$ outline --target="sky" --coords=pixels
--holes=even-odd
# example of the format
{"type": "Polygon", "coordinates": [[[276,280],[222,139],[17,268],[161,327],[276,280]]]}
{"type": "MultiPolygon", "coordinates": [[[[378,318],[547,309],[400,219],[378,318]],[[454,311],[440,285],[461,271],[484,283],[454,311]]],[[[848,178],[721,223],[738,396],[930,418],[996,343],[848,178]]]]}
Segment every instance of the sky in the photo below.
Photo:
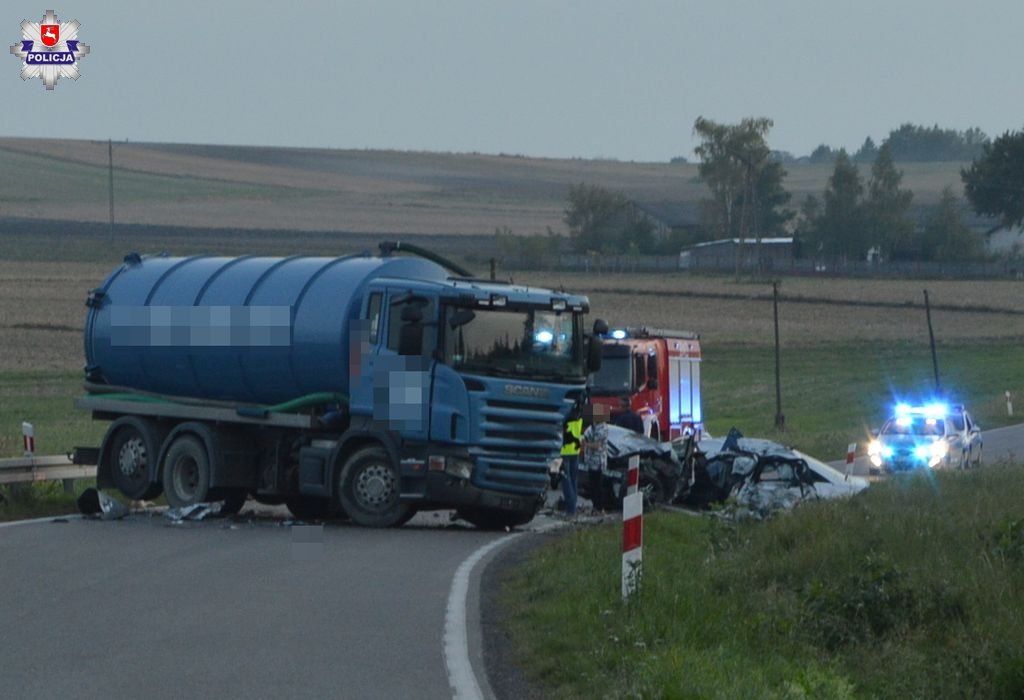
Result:
{"type": "Polygon", "coordinates": [[[80,80],[61,79],[52,92],[38,79],[22,81],[19,59],[5,51],[0,58],[0,135],[192,143],[496,153],[663,162],[680,155],[694,161],[692,125],[698,116],[730,123],[752,115],[772,118],[769,146],[803,156],[822,143],[855,151],[868,135],[878,142],[904,122],[961,130],[976,126],[992,136],[1024,127],[1024,40],[1024,3],[1020,0],[843,0],[675,0],[393,0],[318,2],[269,0],[147,3],[117,1],[32,4],[15,0],[0,7],[0,42],[7,47],[21,41],[21,20],[41,21],[45,9],[55,9],[59,21],[80,21],[80,40],[92,49],[80,62],[80,80]]]}

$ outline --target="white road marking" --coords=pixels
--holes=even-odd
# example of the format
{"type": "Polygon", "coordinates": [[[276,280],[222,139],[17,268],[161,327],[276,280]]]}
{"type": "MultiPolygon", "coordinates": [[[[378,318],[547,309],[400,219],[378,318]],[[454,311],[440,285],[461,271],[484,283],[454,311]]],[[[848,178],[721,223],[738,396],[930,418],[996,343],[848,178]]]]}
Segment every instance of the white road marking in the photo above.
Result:
{"type": "Polygon", "coordinates": [[[448,675],[454,698],[458,700],[483,700],[483,694],[472,667],[469,654],[467,619],[467,610],[469,583],[472,571],[478,562],[491,551],[519,536],[519,532],[495,540],[479,548],[463,561],[454,575],[446,610],[444,641],[444,653],[448,675]]]}

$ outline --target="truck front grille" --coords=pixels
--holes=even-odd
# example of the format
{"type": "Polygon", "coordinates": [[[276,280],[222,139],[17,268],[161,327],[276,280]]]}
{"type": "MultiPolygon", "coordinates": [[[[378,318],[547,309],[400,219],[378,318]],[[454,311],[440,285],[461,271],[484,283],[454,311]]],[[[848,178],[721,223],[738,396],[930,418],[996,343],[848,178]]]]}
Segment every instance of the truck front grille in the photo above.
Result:
{"type": "Polygon", "coordinates": [[[545,488],[548,478],[548,462],[560,453],[563,430],[562,406],[549,400],[544,402],[481,399],[479,444],[470,450],[475,459],[474,484],[481,488],[528,493],[537,493],[545,488]]]}

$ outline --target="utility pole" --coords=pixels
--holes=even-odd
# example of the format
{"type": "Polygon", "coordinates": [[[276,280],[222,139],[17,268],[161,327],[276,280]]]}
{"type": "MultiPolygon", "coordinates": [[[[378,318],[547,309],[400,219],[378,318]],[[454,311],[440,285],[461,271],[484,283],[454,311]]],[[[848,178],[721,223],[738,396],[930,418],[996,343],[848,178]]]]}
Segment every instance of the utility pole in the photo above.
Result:
{"type": "Polygon", "coordinates": [[[114,225],[115,221],[114,206],[113,162],[112,157],[112,139],[108,139],[108,173],[109,195],[109,213],[110,241],[113,245],[114,237],[114,225]]]}
{"type": "Polygon", "coordinates": [[[929,336],[931,354],[933,366],[936,393],[941,394],[941,388],[939,370],[937,360],[936,348],[931,317],[928,291],[923,289],[925,303],[927,323],[929,336]]]}
{"type": "Polygon", "coordinates": [[[782,411],[781,392],[780,365],[780,347],[779,332],[778,309],[778,281],[773,281],[773,288],[774,331],[775,349],[775,368],[776,402],[775,428],[783,433],[785,429],[785,418],[782,411]]]}

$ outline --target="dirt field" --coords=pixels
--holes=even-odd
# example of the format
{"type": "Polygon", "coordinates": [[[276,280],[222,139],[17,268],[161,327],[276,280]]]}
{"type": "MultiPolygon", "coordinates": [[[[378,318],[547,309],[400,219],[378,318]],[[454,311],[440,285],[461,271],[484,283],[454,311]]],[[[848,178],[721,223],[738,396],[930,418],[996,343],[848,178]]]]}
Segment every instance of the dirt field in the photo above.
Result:
{"type": "MultiPolygon", "coordinates": [[[[766,346],[773,341],[770,289],[767,285],[737,284],[728,279],[632,275],[607,275],[591,279],[582,275],[535,275],[515,279],[519,283],[559,287],[589,294],[592,307],[591,317],[603,317],[613,325],[647,325],[687,329],[700,333],[707,343],[746,343],[766,346]],[[625,293],[611,290],[631,290],[747,296],[756,298],[711,298],[625,293]]],[[[83,364],[81,331],[85,316],[84,298],[89,289],[99,285],[115,265],[110,263],[53,263],[0,261],[0,372],[49,371],[78,371],[83,364]]],[[[1024,282],[894,282],[786,279],[782,285],[783,294],[839,301],[919,303],[922,284],[928,286],[933,304],[958,304],[997,307],[1019,312],[1015,314],[982,311],[934,310],[932,319],[939,342],[997,339],[1024,339],[1024,282]]],[[[780,310],[780,334],[785,345],[824,344],[928,342],[923,309],[787,302],[784,295],[780,310]]]]}
{"type": "MultiPolygon", "coordinates": [[[[377,233],[491,235],[497,227],[507,227],[517,234],[566,233],[562,219],[569,186],[583,181],[625,193],[654,215],[674,225],[696,221],[699,202],[707,194],[693,164],[639,163],[598,160],[563,160],[494,155],[120,143],[113,144],[116,221],[137,224],[377,233]]],[[[0,138],[0,216],[104,223],[108,218],[107,142],[0,138]],[[61,193],[61,206],[55,207],[38,185],[39,177],[26,178],[24,173],[44,174],[50,190],[61,193]]],[[[935,203],[943,186],[961,187],[957,163],[900,164],[905,173],[904,184],[915,191],[915,205],[935,203]]],[[[831,170],[826,165],[791,164],[786,184],[796,205],[807,193],[821,194],[831,170]]]]}

